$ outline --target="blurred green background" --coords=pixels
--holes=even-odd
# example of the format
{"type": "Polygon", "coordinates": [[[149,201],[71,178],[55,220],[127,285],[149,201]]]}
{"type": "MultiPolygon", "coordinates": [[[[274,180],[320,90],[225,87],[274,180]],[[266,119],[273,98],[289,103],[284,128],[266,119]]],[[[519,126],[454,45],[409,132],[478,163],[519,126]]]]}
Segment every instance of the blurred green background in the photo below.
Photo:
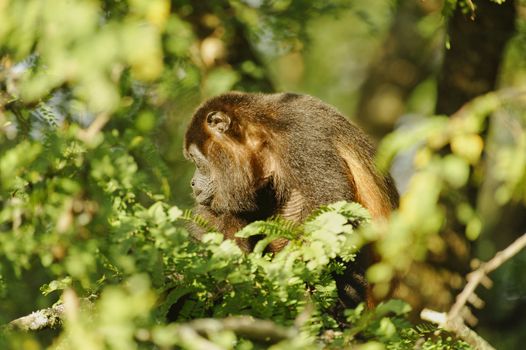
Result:
{"type": "MultiPolygon", "coordinates": [[[[67,260],[75,239],[64,245],[46,244],[47,255],[37,249],[42,240],[18,237],[17,226],[56,232],[53,227],[70,226],[60,211],[79,186],[90,193],[81,171],[68,174],[79,183],[69,188],[66,182],[45,189],[31,204],[51,200],[47,224],[35,210],[17,204],[14,193],[75,163],[77,152],[49,140],[49,131],[60,130],[92,150],[101,145],[100,129],[106,134],[105,162],[117,165],[111,174],[137,171],[141,175],[119,180],[119,190],[152,186],[137,196],[137,202],[150,204],[158,200],[183,208],[191,208],[193,202],[189,183],[194,167],[182,157],[183,134],[195,108],[206,98],[228,90],[272,92],[289,91],[311,94],[337,107],[382,145],[379,162],[390,167],[403,195],[401,213],[387,229],[401,234],[377,246],[391,275],[399,273],[407,277],[399,293],[418,309],[425,306],[447,310],[475,258],[488,259],[526,230],[526,147],[524,90],[526,86],[526,2],[478,0],[474,11],[471,1],[337,0],[333,1],[267,0],[194,1],[176,0],[77,0],[33,1],[0,0],[0,229],[1,259],[0,320],[5,322],[50,304],[51,298],[41,295],[38,287],[71,270],[55,267],[51,261],[67,260]],[[508,91],[484,97],[463,111],[465,121],[431,118],[436,115],[450,116],[475,97],[494,91],[508,91]],[[130,155],[134,161],[118,163],[120,152],[130,155]],[[65,197],[45,197],[58,191],[65,197]],[[65,156],[54,164],[54,155],[65,156]]],[[[495,273],[495,286],[483,296],[488,305],[478,313],[481,332],[500,349],[511,349],[526,340],[526,278],[524,253],[495,273]]],[[[91,154],[94,162],[102,154],[91,154]]],[[[371,276],[381,285],[383,278],[371,276]]]]}

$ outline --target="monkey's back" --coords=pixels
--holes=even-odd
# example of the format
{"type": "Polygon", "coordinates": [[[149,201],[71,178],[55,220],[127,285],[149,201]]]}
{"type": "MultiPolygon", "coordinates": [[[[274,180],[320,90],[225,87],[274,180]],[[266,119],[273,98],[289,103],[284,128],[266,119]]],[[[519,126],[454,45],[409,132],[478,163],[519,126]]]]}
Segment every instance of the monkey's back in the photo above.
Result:
{"type": "Polygon", "coordinates": [[[365,133],[345,117],[335,108],[311,96],[287,93],[267,95],[269,109],[278,108],[275,117],[281,136],[278,142],[282,146],[284,161],[290,164],[291,176],[297,183],[312,209],[320,205],[340,200],[358,201],[370,210],[373,217],[384,217],[398,205],[398,193],[391,177],[377,170],[374,163],[375,150],[365,133]]]}

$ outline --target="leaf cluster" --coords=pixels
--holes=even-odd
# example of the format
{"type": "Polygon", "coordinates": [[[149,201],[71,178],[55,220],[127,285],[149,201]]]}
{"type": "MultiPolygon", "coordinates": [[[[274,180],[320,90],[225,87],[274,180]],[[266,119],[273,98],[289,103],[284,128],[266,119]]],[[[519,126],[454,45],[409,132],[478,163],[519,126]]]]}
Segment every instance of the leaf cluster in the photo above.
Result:
{"type": "MultiPolygon", "coordinates": [[[[23,282],[28,275],[40,276],[43,302],[60,301],[66,309],[62,329],[52,337],[52,348],[99,349],[120,349],[181,346],[187,348],[195,348],[179,331],[178,324],[206,317],[221,319],[233,315],[247,315],[297,330],[296,336],[278,343],[275,347],[316,348],[322,344],[335,347],[372,340],[388,345],[403,341],[413,344],[421,335],[404,336],[411,327],[403,318],[408,306],[393,301],[373,311],[361,307],[346,314],[343,325],[337,314],[338,299],[333,275],[342,269],[341,263],[352,260],[363,241],[356,230],[368,222],[369,214],[356,203],[339,202],[319,209],[300,226],[278,218],[252,223],[238,233],[242,238],[260,234],[264,237],[252,253],[244,254],[231,240],[224,240],[220,233],[208,232],[197,242],[183,226],[190,220],[200,220],[168,203],[152,179],[152,174],[137,166],[149,148],[132,129],[122,133],[115,129],[100,133],[94,139],[86,140],[78,124],[46,129],[41,140],[25,139],[0,157],[2,168],[0,224],[2,229],[0,244],[3,315],[16,315],[19,302],[25,302],[20,291],[33,292],[23,282]],[[273,255],[265,253],[265,244],[283,236],[291,242],[281,251],[273,255]],[[86,305],[82,302],[86,297],[95,301],[86,305]]],[[[225,331],[211,332],[207,340],[226,348],[261,348],[262,343],[225,331]]],[[[2,334],[5,347],[16,347],[26,341],[43,344],[37,335],[10,332],[2,334]]]]}

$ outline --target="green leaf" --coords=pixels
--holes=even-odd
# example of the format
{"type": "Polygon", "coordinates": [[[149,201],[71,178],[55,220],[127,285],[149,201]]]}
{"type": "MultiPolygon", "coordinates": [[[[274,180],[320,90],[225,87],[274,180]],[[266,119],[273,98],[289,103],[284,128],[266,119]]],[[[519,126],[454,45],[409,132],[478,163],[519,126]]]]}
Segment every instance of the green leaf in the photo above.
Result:
{"type": "Polygon", "coordinates": [[[469,164],[461,158],[454,155],[448,155],[443,158],[442,163],[443,163],[442,174],[448,184],[449,183],[454,189],[459,188],[466,185],[469,178],[470,173],[469,164]]]}
{"type": "Polygon", "coordinates": [[[398,316],[406,314],[411,311],[411,306],[407,303],[401,300],[392,299],[387,301],[380,303],[376,308],[375,312],[377,315],[384,316],[392,313],[398,316]]]}
{"type": "Polygon", "coordinates": [[[44,294],[42,295],[47,295],[57,290],[63,290],[68,287],[71,286],[72,282],[72,278],[69,276],[59,280],[54,280],[49,283],[50,284],[45,284],[40,287],[40,291],[44,294]]]}

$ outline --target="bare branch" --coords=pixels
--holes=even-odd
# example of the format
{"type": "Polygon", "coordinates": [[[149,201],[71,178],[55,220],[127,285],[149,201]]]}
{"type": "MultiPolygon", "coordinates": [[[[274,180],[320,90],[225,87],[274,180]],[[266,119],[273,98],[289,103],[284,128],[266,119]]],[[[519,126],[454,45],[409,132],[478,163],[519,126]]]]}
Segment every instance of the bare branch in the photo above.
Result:
{"type": "Polygon", "coordinates": [[[455,304],[452,307],[449,313],[450,318],[456,317],[467,302],[470,297],[474,292],[478,285],[484,280],[488,278],[487,275],[499,267],[505,262],[515,255],[525,247],[526,247],[526,234],[523,235],[506,248],[498,253],[489,261],[480,265],[477,269],[470,273],[467,277],[468,282],[461,293],[457,296],[455,304]]]}
{"type": "MultiPolygon", "coordinates": [[[[198,349],[209,350],[222,349],[205,338],[211,333],[226,331],[230,331],[235,333],[239,336],[253,340],[272,344],[295,337],[298,333],[298,328],[294,327],[288,328],[280,326],[271,321],[258,319],[248,316],[234,316],[221,319],[205,318],[201,319],[197,319],[184,323],[175,323],[173,329],[174,335],[184,343],[193,344],[192,347],[198,349]]],[[[33,331],[60,326],[67,313],[67,309],[63,303],[61,303],[53,307],[37,311],[13,321],[6,326],[9,329],[18,329],[26,331],[33,331]]],[[[82,303],[88,303],[92,305],[87,299],[82,299],[82,303]]]]}
{"type": "Polygon", "coordinates": [[[93,307],[93,300],[97,297],[94,295],[79,299],[71,289],[65,289],[62,297],[62,301],[57,303],[51,307],[32,312],[31,314],[16,319],[1,327],[9,329],[17,329],[27,331],[33,331],[62,326],[63,321],[66,317],[70,318],[74,316],[72,313],[80,307],[85,309],[89,309],[93,307]]]}
{"type": "Polygon", "coordinates": [[[210,318],[202,319],[197,319],[180,325],[178,328],[183,327],[183,329],[190,328],[200,334],[205,335],[211,332],[231,331],[240,336],[253,340],[271,343],[276,343],[280,341],[294,337],[297,333],[296,329],[292,328],[286,328],[278,325],[271,321],[258,319],[248,316],[234,316],[221,319],[214,319],[210,318]]]}
{"type": "Polygon", "coordinates": [[[487,275],[499,267],[508,260],[526,247],[526,234],[523,235],[503,250],[497,253],[490,261],[483,263],[475,270],[467,275],[467,283],[461,293],[457,296],[456,301],[448,313],[442,313],[427,309],[422,310],[421,315],[422,319],[435,323],[445,330],[453,332],[476,349],[489,350],[494,348],[465,324],[464,320],[471,324],[476,320],[469,310],[466,305],[469,302],[476,306],[483,306],[483,302],[475,294],[475,290],[479,284],[487,285],[491,286],[491,282],[487,275]]]}
{"type": "Polygon", "coordinates": [[[421,311],[421,318],[436,324],[442,328],[449,331],[454,332],[457,336],[465,341],[475,349],[484,350],[495,350],[489,343],[475,332],[465,325],[462,319],[458,317],[453,320],[448,319],[448,314],[426,309],[421,311]]]}
{"type": "Polygon", "coordinates": [[[28,331],[32,331],[39,330],[47,328],[53,328],[58,326],[61,324],[64,311],[64,304],[58,304],[58,305],[45,309],[33,312],[26,316],[21,317],[10,322],[7,326],[9,328],[14,328],[28,331]]]}
{"type": "Polygon", "coordinates": [[[201,335],[191,327],[184,325],[182,325],[178,327],[177,326],[176,331],[177,335],[182,342],[186,344],[191,345],[191,348],[201,350],[222,350],[223,348],[209,341],[201,335]]]}

